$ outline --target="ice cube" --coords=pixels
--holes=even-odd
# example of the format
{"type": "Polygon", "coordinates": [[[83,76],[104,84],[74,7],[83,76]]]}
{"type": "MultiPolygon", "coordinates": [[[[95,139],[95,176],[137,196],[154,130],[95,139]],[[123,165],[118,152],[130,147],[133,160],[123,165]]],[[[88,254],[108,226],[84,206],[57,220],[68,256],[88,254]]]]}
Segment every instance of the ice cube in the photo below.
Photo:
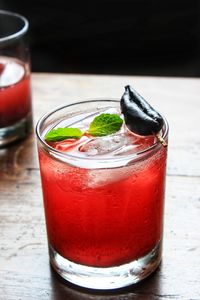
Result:
{"type": "Polygon", "coordinates": [[[84,112],[77,115],[73,115],[66,118],[66,116],[62,116],[64,117],[58,123],[54,124],[54,127],[50,129],[61,127],[76,127],[81,129],[82,130],[86,130],[88,129],[90,124],[94,119],[97,116],[103,113],[116,114],[120,115],[120,110],[116,108],[108,106],[109,107],[103,107],[98,109],[94,112],[84,112]]]}
{"type": "Polygon", "coordinates": [[[23,66],[19,63],[13,59],[8,58],[4,57],[0,57],[1,65],[3,65],[4,66],[2,70],[1,69],[0,83],[0,87],[4,87],[9,86],[15,84],[20,81],[23,77],[25,73],[25,70],[23,66]]]}
{"type": "Polygon", "coordinates": [[[88,179],[87,181],[88,187],[93,188],[101,187],[105,185],[111,184],[115,182],[117,182],[128,179],[131,175],[133,179],[133,180],[137,177],[136,174],[135,169],[136,169],[135,165],[131,165],[129,166],[125,166],[121,168],[113,168],[90,170],[88,172],[88,179]]]}
{"type": "Polygon", "coordinates": [[[66,118],[66,116],[63,116],[63,118],[59,123],[55,124],[53,128],[66,127],[76,127],[80,129],[86,129],[88,128],[88,124],[92,121],[89,121],[99,114],[98,112],[92,113],[81,113],[77,115],[76,115],[66,118]]]}
{"type": "Polygon", "coordinates": [[[91,156],[109,154],[113,155],[113,152],[118,151],[123,148],[123,147],[128,145],[132,145],[133,141],[133,138],[125,133],[118,133],[120,134],[115,134],[107,136],[94,138],[91,140],[80,146],[79,151],[84,152],[86,155],[91,156]]]}
{"type": "Polygon", "coordinates": [[[80,146],[81,150],[84,150],[87,156],[97,156],[98,160],[101,154],[102,159],[105,158],[112,158],[105,168],[97,170],[92,170],[92,169],[88,171],[88,186],[94,188],[99,187],[116,182],[123,180],[125,180],[131,176],[132,183],[137,177],[137,170],[144,167],[146,163],[142,161],[136,164],[132,164],[131,161],[133,160],[134,154],[145,149],[153,144],[155,139],[153,136],[149,137],[143,137],[133,134],[129,132],[125,132],[120,134],[116,134],[109,136],[94,139],[80,146]],[[122,156],[122,161],[123,167],[111,167],[111,161],[115,166],[115,162],[122,156]]]}
{"type": "MultiPolygon", "coordinates": [[[[48,144],[57,150],[63,152],[72,153],[77,150],[74,150],[74,148],[75,148],[81,144],[89,140],[90,139],[86,136],[84,136],[77,140],[77,139],[70,138],[72,139],[67,139],[62,141],[56,142],[51,142],[48,144]]],[[[76,155],[76,152],[75,153],[76,155]]]]}

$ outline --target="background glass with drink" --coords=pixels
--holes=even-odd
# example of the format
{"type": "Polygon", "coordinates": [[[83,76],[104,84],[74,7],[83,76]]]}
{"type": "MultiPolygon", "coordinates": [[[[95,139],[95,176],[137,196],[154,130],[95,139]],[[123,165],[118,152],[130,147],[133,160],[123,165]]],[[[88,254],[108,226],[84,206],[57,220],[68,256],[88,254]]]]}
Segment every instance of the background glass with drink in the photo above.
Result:
{"type": "Polygon", "coordinates": [[[0,147],[6,146],[18,140],[25,138],[31,130],[32,126],[31,98],[30,75],[30,62],[28,42],[28,31],[29,25],[27,19],[20,15],[12,12],[0,10],[0,147]]]}

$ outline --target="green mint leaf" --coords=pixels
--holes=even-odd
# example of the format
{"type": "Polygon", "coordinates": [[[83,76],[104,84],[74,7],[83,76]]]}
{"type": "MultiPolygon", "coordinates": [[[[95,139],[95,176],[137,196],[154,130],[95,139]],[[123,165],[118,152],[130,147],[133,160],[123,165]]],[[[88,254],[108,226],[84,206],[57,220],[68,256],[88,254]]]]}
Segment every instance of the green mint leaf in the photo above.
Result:
{"type": "Polygon", "coordinates": [[[83,134],[81,130],[77,128],[57,128],[48,132],[45,136],[45,140],[51,142],[49,141],[54,142],[61,141],[67,139],[73,138],[75,139],[79,139],[82,135],[83,134]]]}
{"type": "Polygon", "coordinates": [[[104,136],[115,133],[116,132],[120,129],[123,123],[123,120],[116,114],[112,114],[104,113],[100,115],[94,118],[94,119],[91,123],[89,128],[88,133],[92,135],[93,136],[104,136]]]}

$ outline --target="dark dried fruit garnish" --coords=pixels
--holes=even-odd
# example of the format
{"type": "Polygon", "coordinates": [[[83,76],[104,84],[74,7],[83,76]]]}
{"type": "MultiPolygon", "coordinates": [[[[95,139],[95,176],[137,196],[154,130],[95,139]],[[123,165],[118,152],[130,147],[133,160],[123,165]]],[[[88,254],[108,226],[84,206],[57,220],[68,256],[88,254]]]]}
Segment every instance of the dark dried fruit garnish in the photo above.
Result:
{"type": "Polygon", "coordinates": [[[121,99],[121,109],[124,116],[126,125],[129,130],[137,134],[146,136],[147,135],[157,134],[162,128],[164,122],[162,117],[149,103],[130,86],[129,85],[125,87],[125,92],[121,99]]]}

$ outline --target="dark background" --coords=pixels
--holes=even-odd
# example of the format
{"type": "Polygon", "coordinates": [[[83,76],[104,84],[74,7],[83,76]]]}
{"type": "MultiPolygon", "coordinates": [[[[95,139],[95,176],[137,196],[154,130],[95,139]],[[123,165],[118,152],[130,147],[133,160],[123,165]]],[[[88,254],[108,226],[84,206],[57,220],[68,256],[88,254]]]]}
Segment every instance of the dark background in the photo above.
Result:
{"type": "Polygon", "coordinates": [[[95,0],[91,1],[85,0],[80,1],[72,0],[59,1],[35,0],[24,1],[16,0],[0,0],[0,9],[12,10],[22,14],[30,21],[30,42],[32,61],[32,70],[42,72],[88,73],[109,74],[149,75],[168,76],[185,76],[200,77],[200,1],[172,0],[95,0]]]}

